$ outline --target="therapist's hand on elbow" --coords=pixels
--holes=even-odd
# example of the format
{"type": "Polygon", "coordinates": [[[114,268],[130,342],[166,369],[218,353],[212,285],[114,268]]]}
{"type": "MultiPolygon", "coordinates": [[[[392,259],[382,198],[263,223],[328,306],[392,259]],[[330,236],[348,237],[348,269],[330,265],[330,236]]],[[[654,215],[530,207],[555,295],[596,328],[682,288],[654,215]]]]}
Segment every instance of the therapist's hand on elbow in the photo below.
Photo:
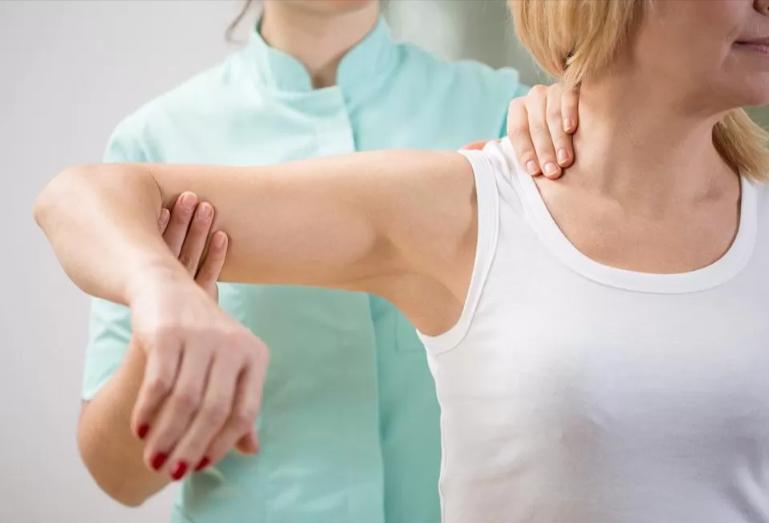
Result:
{"type": "Polygon", "coordinates": [[[257,449],[254,425],[260,407],[262,387],[268,360],[268,348],[249,331],[218,307],[216,281],[225,259],[228,238],[222,231],[211,235],[206,255],[202,258],[214,208],[205,202],[198,205],[195,195],[188,194],[181,197],[170,214],[165,210],[160,220],[166,242],[192,277],[185,277],[181,274],[148,274],[145,282],[137,287],[131,299],[132,323],[135,338],[148,355],[145,376],[133,413],[132,427],[136,435],[145,440],[144,462],[154,470],[165,470],[174,479],[216,463],[233,447],[244,453],[255,453],[257,449]],[[190,221],[189,210],[194,209],[195,215],[190,221]]]}

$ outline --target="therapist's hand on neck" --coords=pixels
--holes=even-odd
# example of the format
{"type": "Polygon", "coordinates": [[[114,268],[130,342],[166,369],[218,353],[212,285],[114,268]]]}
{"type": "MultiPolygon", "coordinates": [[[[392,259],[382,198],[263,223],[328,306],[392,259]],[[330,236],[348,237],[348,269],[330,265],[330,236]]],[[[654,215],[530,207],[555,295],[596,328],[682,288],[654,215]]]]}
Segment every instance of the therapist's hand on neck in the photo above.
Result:
{"type": "MultiPolygon", "coordinates": [[[[560,83],[549,86],[539,85],[532,88],[527,96],[513,99],[509,107],[507,129],[508,136],[519,163],[533,176],[542,175],[554,179],[559,178],[565,169],[573,164],[575,156],[573,144],[573,135],[579,125],[578,108],[579,94],[576,89],[565,89],[560,83]]],[[[482,149],[488,141],[479,141],[466,146],[465,149],[482,149]]]]}

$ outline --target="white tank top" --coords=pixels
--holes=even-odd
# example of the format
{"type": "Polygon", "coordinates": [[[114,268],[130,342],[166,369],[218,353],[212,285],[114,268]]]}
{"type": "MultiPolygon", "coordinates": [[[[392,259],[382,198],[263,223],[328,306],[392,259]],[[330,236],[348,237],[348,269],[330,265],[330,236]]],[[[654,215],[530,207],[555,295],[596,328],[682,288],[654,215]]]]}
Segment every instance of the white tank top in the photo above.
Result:
{"type": "Polygon", "coordinates": [[[477,254],[466,306],[456,326],[438,337],[420,336],[426,345],[441,407],[442,461],[440,488],[444,523],[769,523],[769,189],[743,179],[740,227],[730,251],[712,266],[689,273],[672,275],[643,274],[604,266],[586,257],[569,242],[552,219],[532,178],[516,163],[509,142],[489,144],[484,151],[464,151],[475,172],[479,221],[477,254]]]}

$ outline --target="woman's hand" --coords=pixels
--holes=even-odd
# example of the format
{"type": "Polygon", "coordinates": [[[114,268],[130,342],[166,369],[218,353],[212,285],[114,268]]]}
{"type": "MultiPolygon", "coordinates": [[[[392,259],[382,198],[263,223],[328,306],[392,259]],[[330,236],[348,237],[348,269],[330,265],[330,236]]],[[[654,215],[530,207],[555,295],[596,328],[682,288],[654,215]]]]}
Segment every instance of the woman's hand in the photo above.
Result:
{"type": "Polygon", "coordinates": [[[165,241],[195,280],[181,278],[176,274],[149,274],[131,301],[134,335],[148,356],[145,376],[134,411],[132,425],[135,432],[146,439],[144,461],[155,470],[166,469],[173,479],[182,479],[190,469],[198,470],[218,461],[234,446],[242,452],[252,453],[257,451],[254,423],[258,413],[268,354],[266,346],[246,329],[220,309],[216,302],[216,281],[224,261],[227,248],[227,236],[221,231],[211,235],[207,253],[203,257],[214,214],[213,206],[205,202],[198,205],[195,195],[188,193],[181,196],[171,212],[163,211],[160,219],[165,241]]]}
{"type": "MultiPolygon", "coordinates": [[[[573,163],[575,157],[572,136],[578,126],[578,103],[579,95],[576,89],[565,90],[560,83],[549,86],[539,85],[532,88],[527,96],[516,98],[510,103],[508,115],[507,134],[519,162],[533,176],[542,174],[553,179],[560,177],[563,171],[573,163]]],[[[489,141],[478,141],[466,146],[465,149],[482,149],[489,141]]]]}
{"type": "Polygon", "coordinates": [[[532,88],[527,96],[514,99],[509,106],[508,119],[508,135],[519,162],[532,175],[544,174],[547,178],[558,178],[562,173],[562,169],[570,166],[575,159],[572,135],[578,128],[578,108],[579,94],[576,89],[565,89],[560,83],[549,86],[539,85],[532,88]]]}

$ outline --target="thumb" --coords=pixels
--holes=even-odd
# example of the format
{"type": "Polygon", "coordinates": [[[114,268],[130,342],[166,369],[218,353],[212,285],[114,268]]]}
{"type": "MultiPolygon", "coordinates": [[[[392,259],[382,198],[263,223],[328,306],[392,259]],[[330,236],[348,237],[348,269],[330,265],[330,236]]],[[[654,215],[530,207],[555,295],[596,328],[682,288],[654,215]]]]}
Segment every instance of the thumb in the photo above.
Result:
{"type": "Polygon", "coordinates": [[[243,454],[252,455],[257,453],[259,449],[259,445],[257,437],[253,429],[240,438],[235,444],[235,449],[239,452],[243,454]]]}

